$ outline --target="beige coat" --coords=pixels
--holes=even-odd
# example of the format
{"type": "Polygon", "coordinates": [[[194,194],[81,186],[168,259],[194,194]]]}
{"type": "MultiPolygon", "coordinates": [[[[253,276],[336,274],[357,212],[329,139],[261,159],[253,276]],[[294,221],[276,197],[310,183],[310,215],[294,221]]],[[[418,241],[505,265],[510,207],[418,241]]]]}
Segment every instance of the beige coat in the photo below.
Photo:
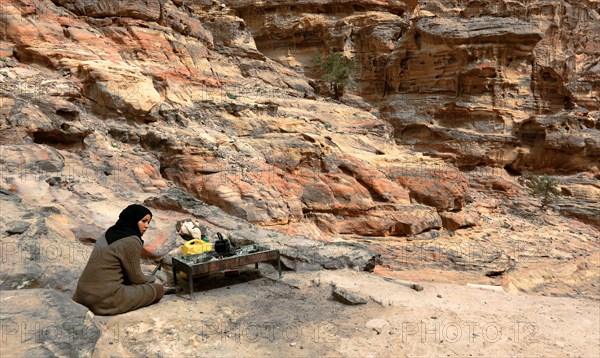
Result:
{"type": "Polygon", "coordinates": [[[86,266],[80,278],[72,300],[87,307],[94,313],[98,315],[113,315],[123,313],[150,305],[154,300],[156,296],[155,288],[148,281],[141,270],[140,263],[142,249],[142,240],[136,236],[125,237],[109,245],[103,235],[96,243],[86,266]]]}

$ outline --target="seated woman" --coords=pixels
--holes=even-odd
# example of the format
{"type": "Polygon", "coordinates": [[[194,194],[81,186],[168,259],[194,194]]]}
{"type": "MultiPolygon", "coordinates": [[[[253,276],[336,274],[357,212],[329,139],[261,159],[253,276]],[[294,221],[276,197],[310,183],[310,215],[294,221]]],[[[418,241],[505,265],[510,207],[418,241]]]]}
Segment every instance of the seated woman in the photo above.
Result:
{"type": "Polygon", "coordinates": [[[164,296],[164,289],[161,284],[150,283],[148,278],[141,271],[140,263],[143,247],[143,241],[141,237],[147,229],[152,218],[151,211],[143,206],[134,204],[129,206],[120,213],[119,218],[115,225],[111,226],[96,243],[86,266],[80,278],[72,300],[87,307],[94,313],[98,315],[113,315],[128,312],[157,302],[164,296]]]}

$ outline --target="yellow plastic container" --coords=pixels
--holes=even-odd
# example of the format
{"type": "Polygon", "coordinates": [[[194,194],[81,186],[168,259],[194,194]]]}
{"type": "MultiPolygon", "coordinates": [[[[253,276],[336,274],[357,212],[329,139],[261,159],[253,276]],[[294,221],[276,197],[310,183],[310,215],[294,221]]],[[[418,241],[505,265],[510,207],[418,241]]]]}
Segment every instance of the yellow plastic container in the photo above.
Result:
{"type": "Polygon", "coordinates": [[[207,252],[212,250],[212,244],[198,239],[192,239],[194,240],[187,241],[181,248],[182,255],[189,255],[202,253],[207,252]]]}

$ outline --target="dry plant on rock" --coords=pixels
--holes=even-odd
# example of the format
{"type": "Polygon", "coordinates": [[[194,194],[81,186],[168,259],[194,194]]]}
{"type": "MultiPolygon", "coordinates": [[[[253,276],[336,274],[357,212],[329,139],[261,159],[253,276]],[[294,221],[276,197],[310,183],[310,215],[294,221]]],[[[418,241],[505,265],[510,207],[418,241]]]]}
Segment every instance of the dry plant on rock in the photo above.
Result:
{"type": "Polygon", "coordinates": [[[531,195],[537,198],[541,198],[541,208],[544,209],[553,202],[556,197],[560,196],[560,192],[558,188],[558,182],[556,179],[546,176],[547,175],[541,176],[528,175],[524,177],[525,183],[528,188],[531,195]]]}

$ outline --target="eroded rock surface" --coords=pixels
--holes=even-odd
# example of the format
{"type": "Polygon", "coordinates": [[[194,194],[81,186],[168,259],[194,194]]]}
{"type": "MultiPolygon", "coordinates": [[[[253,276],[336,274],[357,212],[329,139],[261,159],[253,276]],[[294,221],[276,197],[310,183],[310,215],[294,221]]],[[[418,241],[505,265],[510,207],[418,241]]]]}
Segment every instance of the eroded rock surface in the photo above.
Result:
{"type": "MultiPolygon", "coordinates": [[[[240,244],[256,242],[282,250],[284,269],[298,272],[347,268],[390,276],[490,285],[535,294],[598,298],[598,194],[599,130],[598,1],[373,1],[369,0],[243,1],[161,1],[7,0],[0,5],[0,190],[3,269],[0,278],[3,292],[46,289],[71,293],[95,240],[131,202],[146,203],[154,212],[153,224],[144,239],[149,261],[176,251],[181,242],[174,228],[175,221],[195,217],[213,233],[222,232],[240,244]],[[327,85],[318,80],[312,56],[336,50],[357,61],[356,85],[338,102],[325,97],[327,85]],[[559,180],[560,197],[544,211],[518,179],[528,173],[552,175],[559,180]]],[[[193,345],[182,350],[180,341],[157,352],[145,338],[136,337],[130,350],[117,350],[121,354],[167,355],[198,351],[193,345]]],[[[371,354],[343,337],[347,350],[335,351],[323,346],[314,353],[371,354]]],[[[143,333],[151,331],[157,322],[137,311],[143,333]]],[[[402,297],[373,294],[372,302],[401,302],[402,297]]],[[[292,295],[286,290],[270,287],[263,296],[292,295]]],[[[431,355],[431,351],[409,348],[407,355],[431,355]]],[[[223,312],[227,323],[237,323],[234,312],[223,312]]],[[[507,355],[520,354],[506,342],[507,355]]],[[[153,262],[144,260],[143,269],[152,269],[153,262]]],[[[268,353],[266,348],[256,347],[255,354],[268,353]]],[[[109,342],[98,351],[110,351],[109,342]]]]}
{"type": "Polygon", "coordinates": [[[379,107],[383,116],[393,124],[399,142],[440,157],[451,158],[459,167],[470,168],[480,165],[507,167],[515,171],[552,171],[570,173],[593,168],[598,160],[598,71],[599,7],[597,1],[555,1],[511,2],[467,1],[391,2],[314,1],[298,4],[284,1],[253,4],[227,2],[250,28],[259,50],[269,57],[310,76],[316,75],[311,57],[316,53],[334,50],[356,60],[360,68],[357,80],[357,91],[379,107]]]}
{"type": "Polygon", "coordinates": [[[0,291],[0,319],[2,323],[3,343],[0,347],[1,356],[53,356],[92,357],[96,343],[100,336],[101,332],[94,320],[94,315],[85,307],[70,300],[70,296],[50,289],[6,290],[0,291]]]}

